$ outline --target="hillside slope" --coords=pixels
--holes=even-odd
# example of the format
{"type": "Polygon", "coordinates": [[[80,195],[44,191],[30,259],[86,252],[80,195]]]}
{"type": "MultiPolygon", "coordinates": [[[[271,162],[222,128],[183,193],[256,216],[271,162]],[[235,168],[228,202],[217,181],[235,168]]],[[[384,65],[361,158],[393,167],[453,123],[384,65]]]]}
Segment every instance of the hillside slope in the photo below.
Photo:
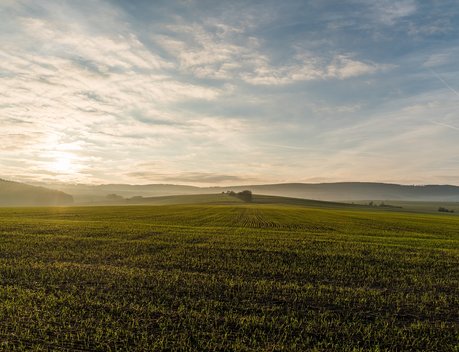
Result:
{"type": "Polygon", "coordinates": [[[73,197],[63,192],[40,187],[33,186],[22,183],[0,179],[0,206],[37,206],[48,205],[46,206],[55,205],[68,205],[73,203],[73,197]]]}
{"type": "Polygon", "coordinates": [[[219,194],[210,194],[188,195],[154,197],[137,197],[120,201],[119,204],[151,205],[196,204],[230,205],[245,204],[262,204],[267,205],[269,204],[276,205],[301,206],[323,208],[366,208],[362,205],[353,205],[353,204],[324,201],[276,196],[262,195],[254,194],[251,202],[247,203],[236,197],[221,193],[219,194]]]}
{"type": "Polygon", "coordinates": [[[316,184],[302,183],[269,184],[263,185],[242,185],[219,187],[200,187],[179,185],[157,184],[138,185],[120,184],[98,185],[43,184],[42,186],[58,189],[74,196],[76,202],[99,202],[105,199],[108,194],[116,194],[126,198],[138,196],[147,197],[155,197],[177,195],[208,194],[215,194],[230,190],[238,192],[247,189],[256,194],[333,201],[382,200],[429,201],[448,201],[455,202],[459,201],[459,186],[447,185],[406,185],[364,182],[342,182],[338,183],[320,183],[316,184]]]}
{"type": "Polygon", "coordinates": [[[239,191],[245,189],[249,189],[255,193],[277,196],[281,196],[322,200],[345,201],[364,200],[401,200],[424,201],[459,201],[459,187],[451,185],[407,185],[380,183],[361,182],[341,182],[337,183],[321,183],[317,184],[295,183],[260,185],[232,187],[233,191],[239,191]]]}

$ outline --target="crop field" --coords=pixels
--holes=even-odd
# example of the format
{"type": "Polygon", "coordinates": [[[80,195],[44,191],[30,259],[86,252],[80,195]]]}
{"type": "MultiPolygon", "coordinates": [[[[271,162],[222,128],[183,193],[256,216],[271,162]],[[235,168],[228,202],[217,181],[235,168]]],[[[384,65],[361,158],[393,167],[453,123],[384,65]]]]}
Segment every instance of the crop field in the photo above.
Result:
{"type": "MultiPolygon", "coordinates": [[[[389,206],[384,210],[392,210],[399,211],[397,207],[405,212],[430,213],[439,213],[438,208],[442,207],[454,212],[449,213],[453,215],[459,216],[459,202],[451,202],[429,201],[411,201],[389,200],[374,200],[373,203],[377,206],[382,203],[389,206]],[[390,209],[392,205],[393,209],[390,209]]],[[[354,203],[362,205],[366,205],[371,201],[365,200],[367,201],[357,201],[354,203]]]]}
{"type": "Polygon", "coordinates": [[[5,351],[270,351],[459,351],[459,216],[445,214],[421,214],[390,211],[266,204],[249,204],[236,202],[227,204],[161,205],[49,208],[0,208],[0,350],[5,351]]]}

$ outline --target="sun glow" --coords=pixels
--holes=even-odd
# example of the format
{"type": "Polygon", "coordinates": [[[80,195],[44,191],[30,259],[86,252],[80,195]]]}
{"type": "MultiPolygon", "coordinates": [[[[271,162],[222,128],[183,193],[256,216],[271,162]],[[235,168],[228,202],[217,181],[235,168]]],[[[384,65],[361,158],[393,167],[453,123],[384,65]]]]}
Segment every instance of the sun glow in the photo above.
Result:
{"type": "Polygon", "coordinates": [[[75,155],[71,153],[67,152],[54,152],[53,155],[52,160],[49,164],[49,168],[52,172],[60,174],[66,174],[68,175],[77,173],[79,170],[79,166],[76,159],[77,159],[75,155]]]}

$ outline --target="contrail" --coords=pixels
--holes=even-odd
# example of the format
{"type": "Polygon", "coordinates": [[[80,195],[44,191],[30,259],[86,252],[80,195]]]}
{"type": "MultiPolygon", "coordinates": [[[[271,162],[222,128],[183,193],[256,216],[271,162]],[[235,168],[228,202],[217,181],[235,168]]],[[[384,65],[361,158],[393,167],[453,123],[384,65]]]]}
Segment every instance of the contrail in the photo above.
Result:
{"type": "MultiPolygon", "coordinates": [[[[459,92],[454,88],[447,83],[437,72],[432,69],[429,70],[434,74],[436,78],[442,82],[445,86],[446,87],[458,97],[459,97],[459,92]]],[[[445,123],[433,120],[431,120],[431,122],[437,125],[449,128],[455,130],[459,131],[459,127],[445,123]]]]}
{"type": "Polygon", "coordinates": [[[451,86],[439,75],[432,69],[430,69],[431,71],[436,77],[438,79],[451,91],[458,97],[459,97],[459,92],[451,86]]]}
{"type": "Polygon", "coordinates": [[[296,150],[304,150],[311,151],[315,151],[318,149],[313,149],[304,147],[287,145],[274,144],[268,143],[262,143],[262,145],[266,146],[282,148],[296,150]]]}
{"type": "MultiPolygon", "coordinates": [[[[293,150],[300,150],[312,152],[324,152],[324,150],[323,149],[315,148],[310,148],[298,146],[286,145],[279,144],[265,143],[261,143],[260,145],[264,146],[280,148],[288,149],[293,150]]],[[[354,150],[356,151],[350,150],[340,150],[338,151],[328,150],[329,153],[337,153],[337,152],[346,154],[350,154],[360,156],[367,156],[372,157],[377,156],[381,158],[383,157],[376,153],[354,150]]]]}
{"type": "Polygon", "coordinates": [[[444,123],[433,120],[431,120],[431,122],[437,125],[438,125],[450,128],[451,129],[458,130],[459,132],[459,127],[458,127],[444,123]]]}

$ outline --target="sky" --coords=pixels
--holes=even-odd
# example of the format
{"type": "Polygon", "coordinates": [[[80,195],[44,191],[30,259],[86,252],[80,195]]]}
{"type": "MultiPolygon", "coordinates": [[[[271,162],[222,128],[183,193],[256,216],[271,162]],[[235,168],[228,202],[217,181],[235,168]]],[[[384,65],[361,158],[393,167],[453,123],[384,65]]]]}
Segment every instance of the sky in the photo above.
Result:
{"type": "Polygon", "coordinates": [[[455,0],[422,1],[408,0],[214,1],[80,0],[0,0],[0,178],[25,182],[110,183],[170,183],[202,186],[294,182],[366,181],[411,184],[459,184],[459,2],[455,0]]]}

